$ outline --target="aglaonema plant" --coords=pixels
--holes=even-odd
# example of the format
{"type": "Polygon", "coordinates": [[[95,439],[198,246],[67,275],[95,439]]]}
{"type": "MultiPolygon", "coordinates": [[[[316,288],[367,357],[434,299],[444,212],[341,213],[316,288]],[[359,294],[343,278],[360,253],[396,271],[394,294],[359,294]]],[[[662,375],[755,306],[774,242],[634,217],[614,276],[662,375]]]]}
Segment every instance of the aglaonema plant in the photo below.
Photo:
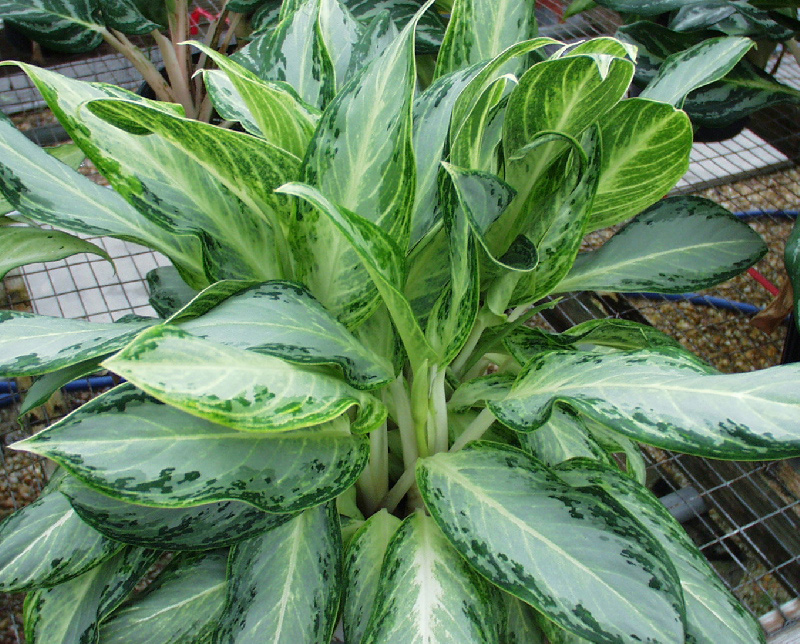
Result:
{"type": "MultiPolygon", "coordinates": [[[[36,67],[22,65],[71,136],[114,188],[94,185],[1,122],[0,189],[20,215],[76,233],[114,236],[160,250],[173,264],[151,281],[159,319],[129,318],[106,324],[8,311],[0,313],[0,374],[39,377],[23,406],[28,410],[68,380],[104,368],[126,379],[48,428],[11,446],[50,458],[60,466],[39,501],[13,514],[0,527],[0,591],[27,591],[24,626],[29,642],[328,642],[340,622],[346,642],[713,642],[763,642],[760,626],[718,579],[688,537],[646,487],[638,442],[721,459],[762,460],[800,455],[798,367],[788,366],[724,376],[654,328],[619,320],[594,320],[558,334],[524,324],[563,293],[579,290],[681,292],[711,286],[745,269],[766,252],[760,237],[721,207],[696,197],[662,198],[686,171],[693,132],[686,114],[673,106],[687,90],[681,76],[655,78],[654,98],[626,98],[636,51],[608,37],[568,46],[537,35],[532,2],[456,0],[429,87],[422,88],[415,69],[414,32],[423,9],[398,34],[381,15],[364,25],[335,0],[307,0],[286,12],[265,55],[287,62],[282,78],[265,78],[206,48],[231,90],[216,96],[220,111],[235,105],[247,133],[190,120],[178,105],[148,101],[112,86],[76,81],[36,67]],[[175,555],[145,592],[131,593],[146,570],[166,551],[175,555]],[[624,223],[598,250],[579,252],[588,232],[624,223]]],[[[712,82],[744,45],[735,39],[691,66],[712,82]]]]}

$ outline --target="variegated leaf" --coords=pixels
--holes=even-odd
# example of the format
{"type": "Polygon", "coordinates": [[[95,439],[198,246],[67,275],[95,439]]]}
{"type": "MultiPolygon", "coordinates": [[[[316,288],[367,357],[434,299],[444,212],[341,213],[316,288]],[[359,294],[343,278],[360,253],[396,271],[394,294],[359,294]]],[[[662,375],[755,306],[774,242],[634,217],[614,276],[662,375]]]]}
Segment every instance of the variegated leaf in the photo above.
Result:
{"type": "Polygon", "coordinates": [[[383,509],[372,516],[355,534],[347,547],[344,560],[344,594],[342,612],[344,635],[347,642],[362,642],[381,578],[381,569],[388,544],[402,522],[383,509]]]}
{"type": "MultiPolygon", "coordinates": [[[[397,30],[402,30],[415,18],[424,2],[420,0],[344,0],[345,5],[360,21],[370,21],[382,12],[386,11],[394,24],[397,30]]],[[[418,54],[435,54],[439,51],[445,32],[444,22],[433,6],[429,6],[418,20],[415,37],[415,49],[418,54]]]]}
{"type": "Polygon", "coordinates": [[[503,597],[506,610],[506,624],[503,643],[508,644],[545,644],[544,636],[537,624],[536,618],[538,614],[532,607],[513,596],[503,592],[503,597]]]}
{"type": "Polygon", "coordinates": [[[556,407],[547,422],[536,430],[527,434],[522,439],[524,449],[551,467],[573,458],[583,457],[590,458],[610,466],[614,466],[614,460],[587,428],[579,413],[567,407],[556,407]]]}
{"type": "Polygon", "coordinates": [[[472,443],[457,453],[440,453],[419,462],[416,478],[427,508],[452,545],[484,575],[501,588],[532,605],[562,627],[596,642],[610,644],[626,641],[677,642],[683,640],[683,605],[678,578],[657,540],[606,494],[595,490],[576,490],[565,484],[539,461],[519,450],[494,443],[472,443]]]}
{"type": "Polygon", "coordinates": [[[448,407],[453,411],[460,411],[474,407],[483,407],[488,401],[504,399],[510,391],[515,379],[515,375],[508,373],[496,373],[479,377],[461,384],[455,391],[448,401],[448,407]]]}
{"type": "Polygon", "coordinates": [[[110,540],[84,523],[75,512],[64,495],[56,491],[50,491],[33,503],[17,511],[0,523],[0,592],[17,592],[58,585],[80,575],[113,556],[122,549],[122,544],[110,540]]]}
{"type": "Polygon", "coordinates": [[[352,49],[350,62],[345,79],[345,83],[351,79],[389,47],[396,39],[400,32],[395,23],[388,12],[380,12],[364,24],[361,36],[352,49]]]}
{"type": "Polygon", "coordinates": [[[226,73],[218,69],[201,70],[207,93],[219,117],[233,123],[239,123],[244,130],[256,137],[265,138],[262,133],[252,113],[239,92],[226,73]]]}
{"type": "Polygon", "coordinates": [[[330,55],[334,73],[336,91],[340,90],[350,77],[349,70],[356,65],[359,54],[357,50],[366,30],[366,26],[359,22],[340,0],[322,0],[319,12],[319,25],[323,41],[330,55]]]}
{"type": "Polygon", "coordinates": [[[154,308],[160,318],[168,318],[184,306],[198,294],[196,290],[191,288],[181,277],[175,268],[171,266],[162,266],[149,271],[146,276],[147,289],[150,295],[148,300],[150,305],[154,308]]]}
{"type": "Polygon", "coordinates": [[[696,2],[696,0],[596,0],[597,4],[626,14],[635,14],[647,16],[651,16],[660,14],[679,9],[684,6],[696,2]]]}
{"type": "Polygon", "coordinates": [[[100,0],[102,11],[102,16],[107,26],[128,35],[144,35],[164,28],[167,24],[157,24],[144,15],[141,9],[142,2],[135,0],[100,0]]]}
{"type": "Polygon", "coordinates": [[[269,512],[294,512],[333,499],[353,484],[366,464],[369,453],[368,439],[351,435],[346,418],[317,427],[276,434],[241,432],[205,421],[158,402],[126,383],[96,398],[39,434],[15,444],[16,448],[48,456],[58,462],[88,485],[120,500],[158,507],[191,507],[218,501],[241,500],[269,512]]]}
{"type": "Polygon", "coordinates": [[[292,518],[292,514],[271,514],[245,503],[228,501],[184,508],[160,508],[133,504],[101,493],[70,476],[61,482],[59,489],[83,521],[103,535],[117,542],[162,550],[176,551],[187,550],[208,550],[225,547],[270,530],[292,518]]]}
{"type": "Polygon", "coordinates": [[[1,0],[0,5],[0,17],[13,23],[34,40],[54,50],[69,53],[81,53],[90,51],[100,45],[103,40],[101,32],[103,26],[99,21],[100,0],[1,0]]]}
{"type": "Polygon", "coordinates": [[[500,634],[499,599],[494,589],[470,567],[452,547],[433,520],[419,510],[406,519],[391,538],[381,571],[373,609],[362,640],[363,644],[381,644],[391,642],[418,644],[452,641],[463,643],[498,644],[500,634]]]}
{"type": "Polygon", "coordinates": [[[681,196],[661,200],[635,218],[599,249],[579,255],[568,275],[556,286],[555,293],[582,290],[596,290],[618,292],[646,291],[664,293],[681,293],[714,286],[742,272],[759,260],[766,252],[766,245],[757,233],[722,207],[701,197],[681,196]]]}
{"type": "Polygon", "coordinates": [[[709,38],[684,51],[669,56],[664,62],[656,75],[642,92],[639,97],[664,102],[681,107],[685,97],[691,91],[709,84],[725,76],[754,44],[749,38],[733,37],[709,38]]]}
{"type": "Polygon", "coordinates": [[[145,594],[114,612],[100,627],[100,643],[105,644],[129,644],[133,633],[138,644],[196,644],[208,642],[222,614],[225,602],[227,584],[226,575],[227,551],[217,551],[198,555],[185,556],[174,559],[145,594]]]}
{"type": "Polygon", "coordinates": [[[64,232],[43,229],[31,226],[1,226],[0,231],[0,280],[4,277],[8,271],[31,263],[54,261],[82,253],[89,253],[97,255],[111,262],[110,258],[105,250],[94,244],[64,232]]]}
{"type": "Polygon", "coordinates": [[[0,311],[0,376],[36,375],[57,370],[64,367],[114,352],[124,346],[138,333],[150,326],[153,322],[137,321],[121,323],[95,323],[82,320],[58,318],[19,311],[0,311]]]}
{"type": "MultiPolygon", "coordinates": [[[[207,284],[199,240],[174,234],[152,223],[117,194],[91,181],[44,152],[14,127],[8,119],[0,118],[0,189],[12,207],[33,220],[77,233],[114,236],[137,242],[160,251],[169,256],[190,282],[203,286],[207,284]],[[55,191],[60,196],[56,201],[51,197],[55,191]]],[[[56,83],[59,98],[69,95],[66,86],[62,86],[61,77],[36,68],[23,66],[24,70],[56,83]]],[[[85,89],[85,85],[77,84],[72,89],[85,89]]],[[[80,94],[74,97],[75,104],[82,99],[80,94]]],[[[100,95],[100,90],[91,92],[89,96],[100,95]]],[[[80,135],[70,128],[73,138],[80,135]]],[[[41,89],[47,90],[47,85],[40,85],[41,89]]],[[[56,96],[49,94],[54,101],[56,96]]]]}
{"type": "Polygon", "coordinates": [[[681,581],[686,609],[686,640],[700,644],[715,644],[722,641],[733,644],[764,643],[764,631],[756,620],[731,593],[709,565],[707,560],[676,520],[649,490],[613,468],[582,459],[561,464],[555,471],[560,477],[575,487],[595,486],[607,492],[642,523],[661,543],[675,566],[681,581]]]}
{"type": "Polygon", "coordinates": [[[373,389],[394,380],[394,366],[369,350],[319,304],[304,287],[295,283],[274,281],[253,286],[229,297],[216,295],[217,285],[211,286],[168,321],[179,324],[182,329],[198,337],[263,354],[275,356],[297,364],[335,364],[340,367],[349,383],[359,389],[373,389]]]}
{"type": "Polygon", "coordinates": [[[588,223],[588,232],[623,222],[650,206],[669,192],[688,169],[690,152],[692,147],[692,126],[686,114],[667,105],[638,98],[618,102],[599,122],[602,145],[602,157],[600,178],[588,223]]]}
{"type": "Polygon", "coordinates": [[[795,386],[800,366],[786,365],[748,373],[730,374],[711,373],[695,360],[673,351],[642,350],[611,353],[552,351],[533,358],[523,371],[505,400],[489,402],[489,406],[501,422],[519,431],[532,431],[548,420],[556,404],[567,404],[601,424],[634,440],[677,451],[717,458],[735,458],[739,460],[763,460],[800,455],[800,397],[795,386]]]}
{"type": "Polygon", "coordinates": [[[77,577],[52,588],[40,589],[28,595],[25,602],[25,636],[27,641],[33,644],[58,643],[93,643],[98,641],[99,625],[118,605],[124,601],[157,558],[158,552],[136,548],[126,548],[112,558],[77,577]]]}
{"type": "MultiPolygon", "coordinates": [[[[413,49],[414,19],[392,44],[350,81],[325,110],[304,162],[301,180],[318,188],[319,192],[336,205],[353,212],[384,230],[402,249],[406,249],[414,188],[414,158],[411,143],[411,107],[416,79],[413,49]]],[[[298,276],[325,307],[350,327],[355,327],[373,311],[377,302],[377,295],[356,251],[328,217],[322,217],[304,203],[300,210],[295,236],[298,276]]]]}
{"type": "MultiPolygon", "coordinates": [[[[781,16],[781,23],[772,18],[775,14],[758,8],[749,3],[737,3],[717,0],[712,2],[690,3],[685,5],[670,18],[669,27],[678,32],[708,29],[734,36],[747,36],[755,40],[784,41],[794,37],[797,25],[790,26],[789,20],[795,16],[781,16]]],[[[767,8],[775,8],[768,3],[767,8]]]]}
{"type": "Polygon", "coordinates": [[[163,325],[141,334],[121,351],[104,361],[103,365],[156,398],[196,416],[239,430],[250,431],[283,431],[318,425],[338,417],[355,405],[359,408],[353,422],[353,431],[367,433],[385,421],[387,412],[382,403],[372,396],[352,388],[339,378],[309,367],[298,366],[275,357],[206,340],[174,327],[163,325]]]}
{"type": "Polygon", "coordinates": [[[281,526],[259,537],[240,543],[232,549],[228,570],[229,580],[226,607],[213,640],[214,644],[257,644],[263,642],[287,644],[316,644],[329,641],[334,630],[343,583],[342,560],[342,545],[339,522],[333,503],[309,509],[281,526]]]}

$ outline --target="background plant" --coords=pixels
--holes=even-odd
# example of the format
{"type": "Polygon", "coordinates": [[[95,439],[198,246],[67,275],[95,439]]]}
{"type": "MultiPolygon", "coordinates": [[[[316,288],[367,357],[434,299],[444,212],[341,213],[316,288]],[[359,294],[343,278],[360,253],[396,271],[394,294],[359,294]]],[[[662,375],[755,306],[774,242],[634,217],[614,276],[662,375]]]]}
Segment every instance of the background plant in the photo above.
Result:
{"type": "Polygon", "coordinates": [[[100,324],[8,311],[0,313],[0,375],[40,376],[24,405],[28,410],[76,374],[107,368],[128,380],[16,447],[53,459],[60,467],[41,499],[0,525],[0,590],[26,592],[26,635],[31,642],[128,641],[133,631],[141,642],[327,642],[340,618],[347,642],[524,642],[549,641],[763,642],[757,622],[732,597],[682,530],[645,487],[638,442],[717,458],[760,460],[799,454],[797,366],[724,376],[653,328],[617,320],[596,320],[556,335],[524,324],[554,296],[574,290],[685,292],[711,286],[747,268],[766,252],[760,237],[721,207],[696,197],[661,198],[685,173],[692,141],[690,119],[676,107],[688,92],[725,74],[752,45],[745,37],[710,42],[681,66],[663,67],[639,98],[625,98],[634,70],[635,49],[609,37],[568,46],[537,35],[532,2],[456,1],[427,85],[417,75],[414,34],[428,4],[398,33],[388,11],[361,22],[337,0],[309,0],[288,6],[268,38],[237,62],[198,44],[219,68],[203,75],[217,110],[246,131],[238,132],[189,119],[183,108],[22,64],[72,138],[115,188],[98,188],[0,121],[0,189],[20,215],[76,233],[116,236],[158,249],[173,262],[153,280],[153,302],[161,317],[100,324]],[[144,595],[130,592],[163,551],[178,553],[144,595]],[[626,223],[598,250],[579,253],[586,233],[626,223]]]}

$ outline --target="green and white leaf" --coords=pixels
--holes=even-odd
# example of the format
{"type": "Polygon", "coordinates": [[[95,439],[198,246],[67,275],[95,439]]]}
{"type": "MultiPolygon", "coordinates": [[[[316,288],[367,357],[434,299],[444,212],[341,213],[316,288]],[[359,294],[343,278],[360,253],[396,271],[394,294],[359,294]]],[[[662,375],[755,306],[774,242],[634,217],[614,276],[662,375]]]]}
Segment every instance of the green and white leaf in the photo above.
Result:
{"type": "Polygon", "coordinates": [[[358,49],[364,36],[367,27],[357,20],[344,3],[337,0],[322,0],[319,11],[319,25],[323,41],[330,56],[334,72],[336,90],[339,91],[349,79],[349,71],[357,65],[359,56],[358,49]]]}
{"type": "Polygon", "coordinates": [[[579,255],[569,274],[559,283],[554,292],[565,292],[579,290],[595,290],[617,292],[637,292],[680,293],[711,287],[739,274],[760,259],[766,253],[766,245],[756,232],[721,206],[700,197],[682,196],[661,200],[635,218],[599,249],[579,255]]]}
{"type": "Polygon", "coordinates": [[[479,571],[499,587],[535,607],[560,626],[594,642],[611,644],[624,641],[683,642],[683,604],[678,578],[657,540],[606,494],[592,489],[578,491],[565,484],[539,461],[517,449],[493,443],[471,443],[457,453],[439,453],[418,463],[417,481],[428,511],[454,547],[479,571]]]}
{"type": "Polygon", "coordinates": [[[292,644],[316,644],[329,641],[335,627],[343,582],[341,533],[334,503],[309,509],[281,526],[259,537],[242,542],[232,549],[228,567],[228,590],[226,606],[213,640],[216,644],[255,644],[265,642],[292,644]]]}
{"type": "Polygon", "coordinates": [[[67,477],[61,484],[59,489],[83,521],[103,535],[117,542],[168,551],[193,550],[207,550],[226,547],[274,528],[292,518],[292,514],[271,514],[244,503],[233,501],[226,501],[186,508],[160,508],[133,504],[102,493],[84,484],[74,477],[67,477]]]}
{"type": "Polygon", "coordinates": [[[134,632],[137,644],[186,644],[206,642],[215,629],[224,609],[227,584],[226,575],[227,551],[216,551],[208,553],[175,559],[143,596],[115,611],[100,627],[100,643],[105,644],[128,644],[134,632]]]}
{"type": "Polygon", "coordinates": [[[155,310],[160,318],[166,319],[183,307],[197,295],[198,291],[190,287],[182,278],[174,266],[161,266],[149,271],[145,277],[149,294],[148,302],[155,310]]]}
{"type": "Polygon", "coordinates": [[[90,643],[98,641],[99,624],[120,604],[124,601],[157,558],[158,552],[136,548],[126,548],[112,558],[77,577],[51,588],[35,590],[26,597],[24,609],[26,641],[34,643],[52,643],[61,642],[90,643]]]}
{"type": "Polygon", "coordinates": [[[505,639],[500,639],[506,644],[545,644],[542,632],[538,626],[536,618],[537,613],[532,607],[504,591],[503,596],[506,612],[506,625],[504,635],[505,639]]]}
{"type": "Polygon", "coordinates": [[[532,431],[547,422],[556,405],[568,405],[601,424],[634,440],[676,451],[716,458],[743,460],[762,460],[790,457],[800,453],[800,397],[794,385],[800,366],[786,365],[748,373],[714,374],[694,360],[674,351],[641,350],[611,353],[552,351],[533,358],[521,373],[506,400],[489,402],[489,406],[501,422],[518,431],[532,431]]]}
{"type": "Polygon", "coordinates": [[[15,444],[15,448],[46,455],[59,463],[89,486],[123,501],[152,506],[186,508],[219,501],[241,500],[268,512],[289,513],[315,506],[337,496],[353,484],[365,467],[369,452],[367,438],[351,436],[347,420],[343,418],[321,426],[276,434],[241,432],[200,419],[158,402],[126,383],[96,398],[37,435],[15,444]]]}
{"type": "Polygon", "coordinates": [[[101,0],[102,16],[107,26],[125,34],[134,35],[144,35],[162,29],[165,25],[156,24],[143,14],[139,5],[145,4],[140,0],[114,0],[104,2],[101,0]]]}
{"type": "Polygon", "coordinates": [[[80,53],[87,52],[99,46],[103,39],[101,32],[103,25],[98,22],[99,14],[99,0],[3,0],[0,4],[0,16],[16,25],[32,39],[49,48],[66,53],[80,53]]]}
{"type": "Polygon", "coordinates": [[[499,599],[495,590],[466,563],[453,548],[431,518],[419,511],[406,518],[397,530],[389,543],[382,567],[373,609],[362,642],[366,644],[401,642],[412,644],[430,644],[449,641],[480,644],[500,643],[499,599]]]}
{"type": "Polygon", "coordinates": [[[426,4],[420,0],[344,0],[345,5],[360,21],[369,22],[382,12],[386,10],[398,31],[404,29],[410,21],[417,17],[418,23],[415,32],[415,51],[419,54],[436,54],[440,49],[445,32],[445,26],[443,20],[432,5],[428,5],[420,18],[416,16],[420,11],[420,6],[426,4]]]}
{"type": "Polygon", "coordinates": [[[109,540],[83,522],[71,507],[66,497],[58,492],[54,491],[45,494],[33,503],[15,512],[0,523],[0,592],[17,592],[58,585],[78,576],[113,556],[122,548],[122,544],[109,540]]]}
{"type": "Polygon", "coordinates": [[[448,408],[454,411],[462,411],[474,407],[483,407],[488,401],[504,399],[510,391],[515,379],[514,374],[504,373],[496,373],[479,377],[462,383],[455,391],[448,401],[448,408]]]}
{"type": "Polygon", "coordinates": [[[198,337],[259,353],[271,355],[296,364],[336,364],[341,368],[347,381],[357,389],[370,389],[386,384],[395,378],[393,366],[371,352],[317,302],[304,287],[295,283],[272,281],[251,287],[222,301],[214,296],[214,286],[210,287],[168,322],[178,324],[180,328],[198,337]]]}
{"type": "Polygon", "coordinates": [[[708,644],[724,641],[733,644],[747,644],[765,641],[763,630],[757,621],[734,597],[708,563],[705,557],[670,513],[649,490],[613,468],[593,462],[581,459],[559,465],[555,470],[559,477],[576,487],[595,486],[607,492],[642,523],[661,543],[675,566],[681,581],[686,609],[686,641],[708,644]]]}
{"type": "Polygon", "coordinates": [[[580,414],[567,407],[556,407],[547,422],[535,431],[525,434],[521,439],[524,449],[551,467],[573,458],[583,457],[592,459],[610,466],[614,466],[614,460],[598,441],[594,437],[583,421],[580,414]]]}
{"type": "Polygon", "coordinates": [[[345,640],[349,642],[362,642],[381,579],[381,569],[388,544],[400,525],[402,520],[382,510],[372,516],[355,534],[347,547],[344,559],[344,594],[342,610],[342,617],[345,640]]]}
{"type": "Polygon", "coordinates": [[[153,323],[145,321],[133,321],[125,323],[95,323],[82,320],[59,318],[18,311],[0,311],[0,376],[38,375],[111,353],[126,345],[134,336],[153,323]]]}

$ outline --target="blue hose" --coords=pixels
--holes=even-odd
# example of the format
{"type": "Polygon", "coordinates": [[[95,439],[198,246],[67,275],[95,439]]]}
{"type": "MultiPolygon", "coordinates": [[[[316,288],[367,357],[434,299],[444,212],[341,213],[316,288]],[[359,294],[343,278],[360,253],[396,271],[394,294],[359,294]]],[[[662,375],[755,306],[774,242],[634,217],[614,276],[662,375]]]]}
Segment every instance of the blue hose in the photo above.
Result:
{"type": "Polygon", "coordinates": [[[762,310],[760,307],[751,304],[735,301],[713,296],[708,296],[695,293],[671,294],[664,294],[641,292],[624,294],[628,297],[640,298],[657,301],[687,301],[696,305],[705,305],[746,314],[747,315],[754,315],[762,310]]]}

